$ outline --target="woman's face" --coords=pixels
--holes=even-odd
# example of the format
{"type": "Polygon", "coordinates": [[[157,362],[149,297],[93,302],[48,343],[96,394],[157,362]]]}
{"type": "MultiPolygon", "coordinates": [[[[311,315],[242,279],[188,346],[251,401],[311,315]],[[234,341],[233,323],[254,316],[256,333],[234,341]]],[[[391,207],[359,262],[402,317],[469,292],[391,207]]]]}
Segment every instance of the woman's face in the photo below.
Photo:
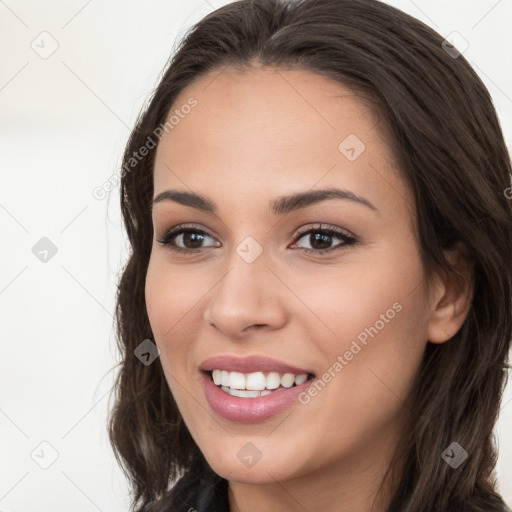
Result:
{"type": "Polygon", "coordinates": [[[305,71],[253,69],[244,73],[227,69],[206,75],[181,93],[169,115],[170,122],[157,148],[154,176],[154,239],[146,282],[147,311],[167,380],[188,429],[214,471],[232,481],[251,483],[282,481],[335,469],[341,476],[376,463],[393,448],[406,415],[405,400],[417,372],[429,334],[430,306],[414,228],[413,198],[398,171],[393,154],[382,138],[376,119],[354,94],[336,83],[305,71]],[[182,226],[188,229],[169,238],[167,246],[159,242],[169,230],[182,226]],[[254,397],[230,390],[245,386],[254,397]]]}

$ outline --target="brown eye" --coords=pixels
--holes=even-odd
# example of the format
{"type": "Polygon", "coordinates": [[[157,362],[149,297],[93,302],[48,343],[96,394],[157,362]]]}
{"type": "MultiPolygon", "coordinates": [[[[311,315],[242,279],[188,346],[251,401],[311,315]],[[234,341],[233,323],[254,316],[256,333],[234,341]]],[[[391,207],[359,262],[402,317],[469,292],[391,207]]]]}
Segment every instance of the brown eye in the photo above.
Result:
{"type": "Polygon", "coordinates": [[[310,228],[302,232],[296,237],[295,242],[304,239],[306,244],[310,244],[311,247],[298,246],[308,253],[323,254],[332,251],[341,247],[354,244],[357,239],[353,236],[334,228],[310,228]],[[340,242],[333,246],[332,245],[337,238],[340,242]]]}
{"type": "Polygon", "coordinates": [[[196,228],[188,228],[178,227],[167,232],[158,242],[164,246],[168,246],[172,250],[179,252],[195,252],[200,250],[205,247],[219,246],[214,244],[204,246],[203,244],[207,239],[215,240],[204,231],[196,228]]]}

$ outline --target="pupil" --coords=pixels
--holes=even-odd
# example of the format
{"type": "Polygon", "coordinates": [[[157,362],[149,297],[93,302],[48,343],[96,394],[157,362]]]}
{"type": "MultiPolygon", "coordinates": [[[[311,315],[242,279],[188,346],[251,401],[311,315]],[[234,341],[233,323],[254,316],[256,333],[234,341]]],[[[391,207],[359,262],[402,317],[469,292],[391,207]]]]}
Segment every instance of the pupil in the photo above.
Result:
{"type": "Polygon", "coordinates": [[[310,242],[313,248],[318,249],[322,249],[329,248],[331,242],[330,237],[331,239],[331,235],[330,235],[318,233],[317,234],[313,234],[312,233],[310,242]],[[317,242],[320,242],[320,246],[315,246],[317,242]]]}
{"type": "Polygon", "coordinates": [[[203,236],[200,234],[188,232],[184,234],[184,244],[188,247],[190,242],[192,246],[191,248],[200,248],[203,240],[203,236]]]}

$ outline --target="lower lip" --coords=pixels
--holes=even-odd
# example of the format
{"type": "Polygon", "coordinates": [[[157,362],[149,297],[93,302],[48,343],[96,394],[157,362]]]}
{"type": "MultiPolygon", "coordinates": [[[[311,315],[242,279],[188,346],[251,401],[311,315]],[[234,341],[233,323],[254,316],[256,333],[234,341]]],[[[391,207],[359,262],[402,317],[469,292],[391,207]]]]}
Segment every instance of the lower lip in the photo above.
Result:
{"type": "Polygon", "coordinates": [[[314,380],[314,378],[308,379],[304,383],[283,390],[275,391],[268,395],[262,397],[252,398],[247,398],[232,396],[221,390],[212,380],[209,372],[201,372],[206,398],[211,408],[220,416],[226,419],[234,422],[249,423],[261,421],[272,417],[280,413],[290,406],[294,403],[298,402],[298,396],[305,391],[314,380]]]}

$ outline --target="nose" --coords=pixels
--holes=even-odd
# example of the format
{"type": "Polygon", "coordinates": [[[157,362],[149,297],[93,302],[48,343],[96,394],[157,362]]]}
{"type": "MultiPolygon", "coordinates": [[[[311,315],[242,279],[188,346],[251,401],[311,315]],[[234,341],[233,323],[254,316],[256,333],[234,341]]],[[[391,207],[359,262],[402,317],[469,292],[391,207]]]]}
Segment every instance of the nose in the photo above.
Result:
{"type": "Polygon", "coordinates": [[[229,263],[229,268],[213,289],[203,315],[204,320],[227,337],[234,339],[240,339],[255,330],[272,330],[281,328],[286,322],[285,302],[279,295],[283,286],[267,266],[263,254],[250,264],[245,261],[235,252],[229,263]]]}

